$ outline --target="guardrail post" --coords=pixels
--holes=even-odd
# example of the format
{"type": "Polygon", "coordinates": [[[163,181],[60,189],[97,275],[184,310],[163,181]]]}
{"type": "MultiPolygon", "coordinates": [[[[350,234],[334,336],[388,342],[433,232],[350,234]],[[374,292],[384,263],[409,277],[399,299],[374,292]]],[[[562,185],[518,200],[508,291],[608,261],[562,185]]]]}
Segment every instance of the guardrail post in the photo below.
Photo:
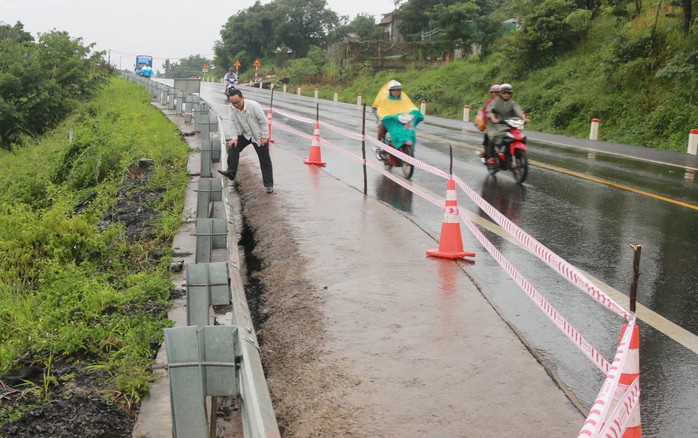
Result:
{"type": "Polygon", "coordinates": [[[188,327],[168,328],[164,329],[164,335],[167,353],[170,385],[170,391],[172,422],[174,436],[181,437],[206,437],[208,426],[204,394],[203,377],[199,355],[197,327],[188,327]]]}
{"type": "MultiPolygon", "coordinates": [[[[208,290],[208,275],[197,275],[201,278],[192,279],[190,272],[192,266],[208,266],[210,263],[201,263],[197,264],[187,264],[186,268],[187,272],[186,287],[186,304],[187,326],[203,326],[210,325],[211,319],[210,311],[211,309],[210,294],[208,290]]],[[[198,272],[193,275],[201,274],[198,272]]]]}
{"type": "Polygon", "coordinates": [[[205,101],[199,101],[192,112],[193,112],[194,116],[195,131],[201,131],[202,126],[203,117],[208,115],[209,110],[208,105],[205,101]]]}
{"type": "Polygon", "coordinates": [[[240,334],[238,328],[233,326],[199,326],[170,328],[164,330],[169,369],[173,436],[180,437],[208,437],[210,430],[215,430],[215,412],[211,412],[211,426],[207,422],[206,396],[240,396],[238,388],[237,360],[241,350],[240,334]]]}
{"type": "Polygon", "coordinates": [[[167,86],[163,84],[161,87],[160,92],[160,103],[162,106],[166,106],[167,102],[167,86]]]}
{"type": "MultiPolygon", "coordinates": [[[[197,122],[199,126],[200,133],[202,140],[202,149],[210,149],[210,133],[208,119],[208,111],[202,111],[199,115],[197,122]]],[[[206,108],[203,109],[206,110],[206,108]]]]}
{"type": "Polygon", "coordinates": [[[188,93],[185,97],[184,103],[186,108],[184,109],[185,121],[187,123],[191,123],[193,118],[193,113],[195,105],[201,99],[196,96],[188,93]]]}
{"type": "Polygon", "coordinates": [[[213,249],[225,249],[227,246],[227,223],[225,219],[196,218],[196,246],[195,263],[199,263],[212,262],[213,249]]]}
{"type": "Polygon", "coordinates": [[[598,118],[593,118],[591,124],[589,139],[592,140],[597,140],[598,138],[599,122],[600,122],[598,118]]]}
{"type": "Polygon", "coordinates": [[[199,102],[195,102],[192,104],[192,108],[190,112],[191,114],[191,121],[194,125],[194,132],[198,131],[197,130],[196,120],[198,119],[198,114],[200,111],[200,106],[199,102]]]}
{"type": "Polygon", "coordinates": [[[212,217],[212,202],[218,201],[222,201],[222,180],[217,178],[202,178],[198,181],[197,191],[197,205],[196,218],[208,218],[212,217]]]}
{"type": "Polygon", "coordinates": [[[227,262],[216,262],[212,263],[186,264],[186,271],[187,309],[187,325],[197,325],[202,326],[210,324],[210,307],[213,305],[229,305],[232,299],[232,295],[229,284],[229,278],[227,262]]]}
{"type": "Polygon", "coordinates": [[[175,106],[175,99],[176,91],[173,87],[168,87],[168,98],[167,109],[170,110],[174,110],[175,106]]]}
{"type": "Polygon", "coordinates": [[[184,92],[180,90],[176,90],[175,93],[175,101],[176,99],[175,112],[177,114],[182,114],[184,92]]]}
{"type": "Polygon", "coordinates": [[[192,296],[201,295],[206,297],[206,302],[210,305],[229,305],[232,299],[232,295],[229,283],[230,279],[227,262],[213,262],[209,263],[187,264],[186,269],[186,285],[188,293],[188,301],[190,292],[192,296]]]}
{"type": "Polygon", "coordinates": [[[200,174],[202,177],[209,178],[212,176],[212,168],[213,158],[212,143],[209,130],[208,115],[205,115],[201,117],[204,118],[206,123],[201,123],[201,139],[200,162],[200,174]]]}
{"type": "Polygon", "coordinates": [[[211,160],[214,162],[219,162],[221,158],[221,151],[219,147],[214,147],[214,144],[217,144],[219,140],[218,135],[218,118],[216,114],[209,114],[207,122],[208,122],[210,134],[214,134],[210,137],[211,147],[211,160]]]}

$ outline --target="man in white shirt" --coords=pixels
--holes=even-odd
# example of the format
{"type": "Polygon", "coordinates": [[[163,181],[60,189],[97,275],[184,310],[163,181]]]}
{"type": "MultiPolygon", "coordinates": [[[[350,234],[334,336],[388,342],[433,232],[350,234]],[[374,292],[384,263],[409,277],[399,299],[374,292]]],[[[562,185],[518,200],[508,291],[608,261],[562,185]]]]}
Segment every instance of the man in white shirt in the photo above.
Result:
{"type": "Polygon", "coordinates": [[[235,178],[239,162],[240,153],[247,145],[252,144],[259,158],[263,182],[267,193],[273,193],[273,170],[269,150],[268,138],[269,134],[268,121],[259,103],[253,100],[245,99],[239,89],[234,89],[228,97],[229,102],[230,122],[228,133],[230,138],[226,139],[227,143],[227,171],[217,171],[231,180],[235,178]]]}

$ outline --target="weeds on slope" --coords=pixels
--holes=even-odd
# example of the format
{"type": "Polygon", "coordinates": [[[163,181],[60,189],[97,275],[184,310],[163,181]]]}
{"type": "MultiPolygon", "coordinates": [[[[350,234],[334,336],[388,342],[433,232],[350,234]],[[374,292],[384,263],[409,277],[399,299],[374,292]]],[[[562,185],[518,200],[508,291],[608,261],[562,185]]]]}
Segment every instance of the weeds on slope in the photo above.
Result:
{"type": "MultiPolygon", "coordinates": [[[[18,436],[45,420],[48,425],[60,418],[60,406],[90,399],[93,407],[103,402],[120,409],[100,409],[101,415],[110,412],[132,420],[130,409],[148,389],[151,378],[150,367],[168,321],[166,317],[171,284],[167,269],[170,261],[171,239],[179,226],[185,188],[188,149],[178,130],[150,102],[150,96],[140,87],[114,78],[101,94],[47,136],[16,149],[12,153],[0,152],[0,227],[0,392],[0,435],[18,436]]],[[[74,412],[97,415],[87,402],[74,412]]],[[[86,418],[85,424],[98,431],[100,427],[86,418]]],[[[61,436],[60,426],[53,426],[53,436],[61,436]]],[[[44,436],[34,430],[25,436],[44,436]]],[[[65,437],[76,431],[67,428],[65,437]]]]}

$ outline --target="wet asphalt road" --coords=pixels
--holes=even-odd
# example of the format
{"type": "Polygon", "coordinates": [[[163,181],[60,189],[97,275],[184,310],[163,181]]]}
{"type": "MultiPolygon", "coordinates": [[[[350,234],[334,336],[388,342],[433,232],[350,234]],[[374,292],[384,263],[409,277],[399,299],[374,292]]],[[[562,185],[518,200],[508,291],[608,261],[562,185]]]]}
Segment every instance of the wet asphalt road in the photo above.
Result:
{"type": "MultiPolygon", "coordinates": [[[[642,244],[641,275],[637,302],[687,331],[680,342],[660,324],[647,325],[640,310],[641,348],[642,415],[644,436],[698,436],[698,419],[693,413],[698,402],[698,355],[695,347],[698,333],[698,305],[696,301],[698,267],[698,183],[684,179],[685,170],[679,165],[665,165],[647,161],[628,160],[617,156],[550,144],[549,137],[542,143],[531,141],[529,159],[547,167],[532,166],[526,183],[519,187],[507,173],[489,177],[476,155],[482,137],[462,122],[430,118],[427,111],[427,121],[420,126],[416,157],[442,170],[449,171],[448,143],[453,144],[453,172],[525,231],[572,264],[620,293],[627,294],[631,280],[633,254],[629,244],[642,244]],[[592,181],[549,168],[550,165],[607,181],[614,185],[592,181]]],[[[585,407],[592,404],[603,380],[602,374],[559,332],[464,228],[464,249],[477,252],[476,262],[468,271],[501,316],[517,330],[548,368],[559,375],[585,407]]],[[[623,321],[590,299],[533,256],[506,240],[501,233],[484,231],[497,247],[586,339],[610,361],[613,357],[623,321]]],[[[429,234],[438,239],[443,215],[435,206],[369,169],[367,192],[405,214],[429,234]]],[[[329,165],[323,170],[351,187],[363,191],[363,171],[359,164],[325,147],[321,156],[329,165]]],[[[354,132],[361,132],[362,112],[359,106],[320,100],[321,120],[354,132]]],[[[314,99],[274,91],[274,107],[314,119],[317,107],[314,99]]],[[[309,141],[275,129],[276,146],[304,158],[308,155],[309,141]]],[[[445,180],[416,169],[412,183],[442,198],[445,194],[445,180]]],[[[225,117],[223,85],[202,83],[202,97],[225,117]]],[[[360,155],[360,143],[325,129],[321,137],[360,155]]],[[[271,92],[242,87],[244,95],[268,107],[271,92]]],[[[274,119],[311,135],[314,126],[275,115],[274,119]]],[[[460,191],[459,206],[483,217],[487,217],[460,191]]],[[[376,124],[367,116],[367,134],[373,136],[376,124]]],[[[566,139],[565,143],[587,146],[589,142],[566,139]]],[[[628,146],[623,153],[641,150],[628,146]]],[[[682,162],[681,154],[676,154],[675,161],[682,162]]],[[[628,308],[626,298],[618,303],[628,308]]],[[[368,160],[375,159],[367,150],[368,160]]]]}

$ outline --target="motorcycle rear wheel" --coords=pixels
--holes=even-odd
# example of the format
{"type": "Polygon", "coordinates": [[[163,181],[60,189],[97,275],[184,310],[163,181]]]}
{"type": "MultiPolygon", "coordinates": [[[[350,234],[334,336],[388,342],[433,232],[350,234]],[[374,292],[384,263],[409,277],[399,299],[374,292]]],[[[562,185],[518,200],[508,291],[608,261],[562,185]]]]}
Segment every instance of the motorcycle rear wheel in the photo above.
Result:
{"type": "Polygon", "coordinates": [[[514,159],[516,163],[516,167],[512,169],[512,170],[516,183],[521,184],[525,181],[528,173],[528,162],[527,155],[526,151],[518,149],[515,153],[514,159]]]}
{"type": "MultiPolygon", "coordinates": [[[[402,160],[402,166],[403,174],[406,179],[410,179],[414,172],[414,167],[412,164],[402,160]]],[[[414,157],[412,146],[408,145],[404,145],[400,150],[407,155],[411,157],[414,157]]]]}

